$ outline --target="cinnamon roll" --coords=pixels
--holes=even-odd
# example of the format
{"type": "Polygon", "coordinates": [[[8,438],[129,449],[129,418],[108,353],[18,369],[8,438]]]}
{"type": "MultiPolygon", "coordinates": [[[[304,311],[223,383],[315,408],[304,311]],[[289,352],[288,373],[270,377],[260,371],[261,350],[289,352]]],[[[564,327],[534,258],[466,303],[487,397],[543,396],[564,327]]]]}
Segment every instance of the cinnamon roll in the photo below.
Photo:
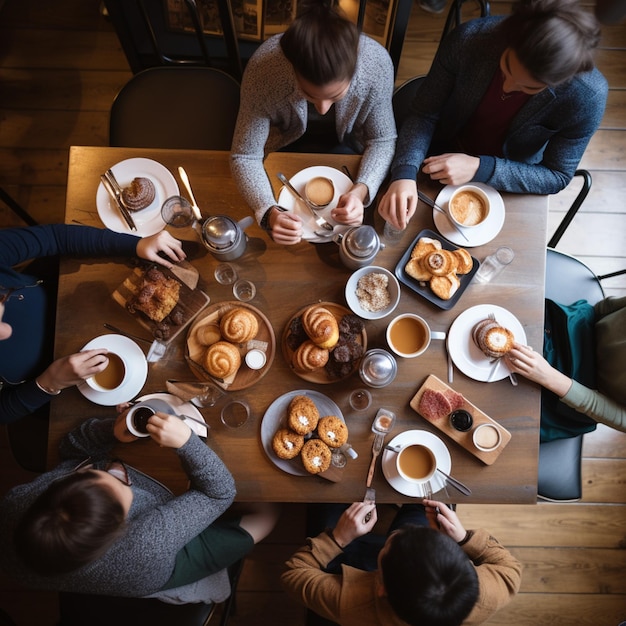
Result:
{"type": "Polygon", "coordinates": [[[329,349],[335,346],[339,338],[339,329],[337,320],[329,310],[319,305],[313,305],[305,310],[302,316],[302,324],[306,333],[313,342],[321,348],[329,349]]]}
{"type": "Polygon", "coordinates": [[[247,309],[241,307],[237,307],[230,310],[223,315],[220,321],[220,330],[223,337],[230,342],[239,343],[243,343],[255,338],[259,329],[259,324],[257,319],[253,312],[247,309]]]}
{"type": "Polygon", "coordinates": [[[236,346],[225,341],[218,341],[210,346],[205,353],[203,365],[207,372],[211,375],[221,379],[225,379],[236,373],[241,364],[241,357],[239,351],[236,346]]]}

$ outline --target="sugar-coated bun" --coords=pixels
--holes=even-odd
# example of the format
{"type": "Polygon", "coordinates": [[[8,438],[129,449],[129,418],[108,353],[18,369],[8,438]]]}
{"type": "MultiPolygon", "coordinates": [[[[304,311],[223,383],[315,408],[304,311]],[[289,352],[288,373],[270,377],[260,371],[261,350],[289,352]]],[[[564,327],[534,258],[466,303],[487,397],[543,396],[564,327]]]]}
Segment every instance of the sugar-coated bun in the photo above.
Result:
{"type": "Polygon", "coordinates": [[[319,439],[309,439],[304,445],[301,452],[301,456],[304,467],[310,473],[315,474],[326,471],[330,467],[332,454],[329,447],[325,443],[319,439]]]}
{"type": "Polygon", "coordinates": [[[329,359],[329,350],[318,346],[310,340],[305,340],[296,350],[293,354],[292,361],[294,369],[301,373],[312,372],[325,366],[329,359]]]}
{"type": "Polygon", "coordinates": [[[317,431],[319,438],[331,448],[338,448],[345,444],[348,438],[348,430],[345,422],[338,417],[333,415],[321,417],[317,426],[317,431]]]}
{"type": "Polygon", "coordinates": [[[313,342],[320,347],[329,349],[335,346],[339,338],[339,330],[338,323],[334,315],[327,309],[318,305],[312,305],[306,309],[302,315],[302,324],[306,333],[313,342]]]}
{"type": "Polygon", "coordinates": [[[259,329],[258,321],[253,312],[248,309],[240,307],[236,307],[228,311],[221,317],[220,324],[221,335],[228,341],[235,343],[243,343],[255,338],[259,329]]]}
{"type": "Polygon", "coordinates": [[[203,365],[207,372],[216,378],[225,379],[236,373],[241,364],[241,357],[238,348],[231,343],[224,341],[220,341],[211,345],[205,353],[203,365]]]}
{"type": "Polygon", "coordinates": [[[309,397],[302,395],[297,395],[291,401],[288,408],[287,421],[289,428],[298,434],[305,435],[313,431],[317,427],[319,419],[319,412],[314,402],[309,397]]]}
{"type": "Polygon", "coordinates": [[[294,459],[300,452],[304,443],[304,436],[297,433],[288,428],[280,428],[275,434],[272,440],[272,447],[276,455],[282,459],[294,459]]]}

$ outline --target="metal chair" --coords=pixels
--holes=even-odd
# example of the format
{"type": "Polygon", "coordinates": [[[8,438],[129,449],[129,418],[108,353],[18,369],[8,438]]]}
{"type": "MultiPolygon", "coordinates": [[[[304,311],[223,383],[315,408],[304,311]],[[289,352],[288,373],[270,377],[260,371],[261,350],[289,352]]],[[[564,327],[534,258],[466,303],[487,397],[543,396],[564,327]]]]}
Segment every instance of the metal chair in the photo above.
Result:
{"type": "MultiPolygon", "coordinates": [[[[463,5],[469,0],[454,0],[452,3],[447,15],[446,21],[443,29],[440,41],[441,41],[457,26],[463,21],[463,5]]],[[[490,15],[490,5],[488,0],[475,0],[479,7],[480,11],[480,17],[485,17],[490,15]]]]}
{"type": "Polygon", "coordinates": [[[109,142],[111,146],[154,148],[230,150],[239,107],[240,95],[240,85],[232,76],[220,70],[204,67],[157,67],[147,69],[133,76],[120,91],[113,103],[110,114],[109,142]]]}

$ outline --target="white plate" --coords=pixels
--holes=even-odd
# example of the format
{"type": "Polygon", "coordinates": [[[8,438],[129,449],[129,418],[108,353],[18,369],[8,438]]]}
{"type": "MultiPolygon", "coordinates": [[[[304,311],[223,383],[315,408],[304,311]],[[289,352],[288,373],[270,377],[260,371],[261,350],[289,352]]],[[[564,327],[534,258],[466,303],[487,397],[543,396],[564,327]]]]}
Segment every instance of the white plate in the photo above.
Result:
{"type": "Polygon", "coordinates": [[[263,448],[270,459],[277,467],[290,474],[297,476],[312,476],[304,468],[299,457],[292,459],[281,459],[273,452],[272,441],[277,430],[286,424],[287,410],[292,399],[298,395],[308,396],[315,404],[321,417],[329,415],[334,415],[345,421],[340,409],[329,397],[319,392],[310,390],[294,390],[280,396],[269,406],[264,415],[261,424],[261,437],[263,448]]]}
{"type": "MultiPolygon", "coordinates": [[[[331,210],[337,206],[339,196],[347,192],[353,184],[349,177],[342,172],[334,168],[326,166],[311,166],[300,171],[291,178],[290,182],[299,193],[304,196],[305,185],[312,178],[316,176],[323,176],[332,180],[335,188],[335,195],[329,206],[322,210],[316,212],[334,226],[333,234],[343,233],[353,226],[346,225],[338,225],[330,215],[331,210]]],[[[314,231],[320,231],[320,227],[316,223],[311,213],[293,195],[287,188],[283,187],[280,192],[278,199],[279,205],[298,215],[302,219],[303,231],[302,239],[315,243],[321,243],[331,241],[331,237],[318,237],[314,231]]]]}
{"type": "MultiPolygon", "coordinates": [[[[470,308],[459,315],[451,325],[448,335],[448,350],[453,361],[460,371],[472,379],[485,382],[489,377],[493,365],[488,357],[477,347],[472,338],[472,330],[476,323],[486,318],[489,313],[493,313],[500,324],[513,332],[516,342],[526,344],[526,335],[521,323],[510,311],[496,305],[482,304],[470,308]]],[[[509,375],[509,371],[503,359],[500,359],[490,382],[502,380],[509,375]]]]}
{"type": "Polygon", "coordinates": [[[119,211],[116,205],[102,184],[99,184],[96,195],[96,204],[99,216],[106,227],[116,232],[133,234],[144,237],[158,233],[164,228],[165,223],[161,217],[161,206],[167,198],[179,194],[179,189],[175,179],[169,170],[159,163],[153,160],[145,158],[130,158],[115,164],[111,169],[121,187],[128,186],[135,177],[144,177],[149,179],[154,183],[156,192],[154,201],[146,208],[136,212],[130,212],[137,227],[137,231],[131,231],[119,211]]]}
{"type": "MultiPolygon", "coordinates": [[[[491,187],[482,183],[470,183],[484,190],[490,201],[490,211],[486,220],[481,224],[472,228],[462,228],[463,232],[467,237],[469,242],[454,228],[448,218],[433,209],[433,217],[435,225],[440,234],[450,241],[462,247],[473,247],[483,245],[494,239],[499,233],[504,223],[505,217],[505,208],[503,200],[498,191],[491,187]]],[[[435,200],[436,204],[444,210],[448,211],[448,201],[458,186],[448,185],[442,189],[435,200]]]]}
{"type": "MultiPolygon", "coordinates": [[[[182,415],[187,415],[206,423],[205,419],[195,406],[172,394],[166,393],[153,393],[142,396],[136,400],[150,403],[154,410],[171,414],[182,415]]],[[[207,437],[208,431],[205,427],[192,420],[183,419],[193,431],[201,437],[207,437]]]]}
{"type": "MultiPolygon", "coordinates": [[[[431,449],[435,456],[437,467],[447,474],[451,474],[451,459],[450,454],[444,442],[438,437],[428,431],[418,430],[410,430],[399,434],[387,444],[391,446],[403,446],[407,444],[421,444],[431,449]]],[[[384,449],[382,457],[382,467],[383,473],[388,482],[395,490],[404,495],[423,498],[425,494],[423,482],[414,483],[406,481],[398,472],[396,466],[397,453],[384,449]]],[[[433,495],[445,487],[445,478],[437,472],[430,480],[433,495]]]]}
{"type": "Polygon", "coordinates": [[[400,299],[400,286],[398,280],[394,274],[388,270],[379,266],[367,266],[355,271],[347,281],[345,289],[345,295],[346,301],[350,309],[358,316],[364,319],[372,320],[381,319],[391,314],[396,308],[400,299]],[[390,297],[390,303],[388,307],[379,311],[368,311],[361,307],[359,300],[356,294],[357,285],[360,278],[370,273],[385,274],[388,278],[388,290],[390,297]]]}
{"type": "Polygon", "coordinates": [[[94,403],[104,406],[112,406],[129,401],[137,395],[145,383],[147,377],[148,365],[144,354],[140,347],[132,340],[122,335],[106,334],[93,339],[84,346],[82,350],[97,348],[105,348],[124,357],[131,375],[122,386],[112,391],[100,392],[93,389],[85,382],[78,385],[78,389],[82,395],[94,403]]]}

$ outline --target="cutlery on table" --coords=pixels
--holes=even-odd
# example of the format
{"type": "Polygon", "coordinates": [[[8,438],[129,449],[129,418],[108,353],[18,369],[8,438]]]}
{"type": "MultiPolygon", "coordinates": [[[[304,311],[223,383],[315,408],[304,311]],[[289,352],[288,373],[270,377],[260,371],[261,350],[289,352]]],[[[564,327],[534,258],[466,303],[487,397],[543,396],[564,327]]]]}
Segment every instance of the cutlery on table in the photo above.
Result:
{"type": "MultiPolygon", "coordinates": [[[[372,459],[370,464],[366,481],[366,493],[364,498],[364,502],[375,502],[375,491],[371,486],[374,473],[376,460],[380,453],[383,447],[384,439],[385,435],[381,433],[376,433],[374,439],[372,447],[372,459]]],[[[371,518],[371,512],[368,512],[364,519],[364,523],[368,523],[371,518]]]]}
{"type": "Polygon", "coordinates": [[[446,344],[447,359],[448,377],[448,382],[451,383],[453,382],[454,374],[454,370],[453,361],[447,343],[446,344]]]}
{"type": "Polygon", "coordinates": [[[152,344],[153,340],[151,339],[146,339],[122,330],[108,323],[103,323],[104,327],[111,331],[116,333],[127,337],[136,341],[141,341],[147,343],[152,344]]]}
{"type": "MultiPolygon", "coordinates": [[[[292,194],[296,199],[300,200],[311,213],[317,225],[330,233],[334,230],[334,227],[320,215],[317,214],[315,210],[307,200],[302,196],[282,173],[278,171],[277,176],[279,179],[292,194]]],[[[329,233],[323,233],[318,236],[329,236],[329,233]]]]}
{"type": "Polygon", "coordinates": [[[472,493],[470,489],[465,485],[456,479],[447,474],[437,467],[436,471],[443,475],[445,478],[447,483],[454,487],[463,494],[468,496],[472,493]]]}
{"type": "Polygon", "coordinates": [[[469,242],[468,238],[458,225],[454,222],[447,212],[435,203],[432,199],[422,192],[418,190],[418,196],[420,200],[421,200],[429,206],[445,216],[449,222],[455,229],[465,240],[469,242]]]}
{"type": "Polygon", "coordinates": [[[202,215],[193,193],[188,176],[186,172],[182,166],[179,166],[178,169],[179,175],[190,197],[192,208],[197,220],[202,220],[202,215]]]}
{"type": "Polygon", "coordinates": [[[135,224],[127,209],[123,204],[121,193],[121,190],[113,184],[108,176],[105,174],[101,176],[101,181],[104,187],[111,197],[114,203],[117,207],[128,226],[131,230],[136,231],[137,229],[135,224]]]}
{"type": "MultiPolygon", "coordinates": [[[[490,382],[492,377],[495,372],[497,368],[498,363],[502,357],[498,357],[492,361],[493,365],[488,377],[487,382],[490,382]]],[[[514,372],[512,372],[506,368],[508,372],[508,376],[510,381],[513,386],[517,386],[518,384],[517,378],[514,372]]],[[[492,312],[487,315],[488,319],[492,320],[493,322],[497,322],[494,312],[492,312]]]]}

